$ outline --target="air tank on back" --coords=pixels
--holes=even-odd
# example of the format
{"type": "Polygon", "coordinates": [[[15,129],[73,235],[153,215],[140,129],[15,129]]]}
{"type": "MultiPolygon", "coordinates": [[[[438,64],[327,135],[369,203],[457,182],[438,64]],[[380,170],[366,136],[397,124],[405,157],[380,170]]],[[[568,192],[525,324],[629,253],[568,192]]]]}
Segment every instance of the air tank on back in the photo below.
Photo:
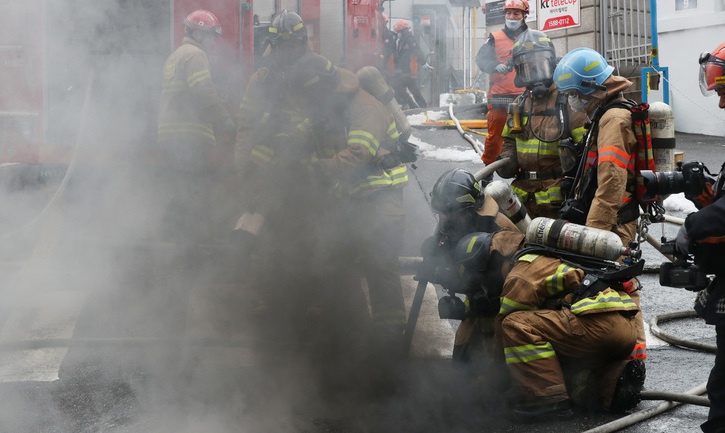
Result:
{"type": "Polygon", "coordinates": [[[402,140],[406,141],[410,137],[412,130],[407,118],[394,96],[394,92],[387,84],[384,78],[378,69],[372,66],[366,66],[359,69],[356,74],[360,80],[360,84],[363,89],[368,92],[385,105],[394,116],[398,132],[402,140]]]}
{"type": "Polygon", "coordinates": [[[536,217],[529,225],[526,235],[526,242],[543,245],[568,251],[587,256],[614,261],[621,256],[639,256],[629,248],[623,246],[619,236],[612,232],[571,223],[566,220],[536,217]]]}
{"type": "Polygon", "coordinates": [[[675,168],[674,153],[676,141],[675,138],[675,131],[674,116],[672,108],[664,102],[657,101],[650,103],[649,111],[652,146],[654,155],[656,172],[672,172],[675,168]]]}
{"type": "Polygon", "coordinates": [[[509,184],[499,179],[488,184],[484,190],[484,194],[492,197],[498,204],[501,212],[509,218],[521,231],[525,233],[532,219],[528,216],[526,207],[522,203],[509,184]]]}

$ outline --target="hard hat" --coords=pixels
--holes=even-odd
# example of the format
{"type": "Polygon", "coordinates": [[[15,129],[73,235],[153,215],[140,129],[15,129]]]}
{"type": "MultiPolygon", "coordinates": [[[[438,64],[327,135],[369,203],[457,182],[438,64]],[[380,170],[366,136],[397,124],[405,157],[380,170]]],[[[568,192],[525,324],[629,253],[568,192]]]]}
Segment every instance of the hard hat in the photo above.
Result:
{"type": "Polygon", "coordinates": [[[504,4],[504,10],[508,9],[512,9],[521,10],[525,14],[529,15],[529,4],[527,0],[506,0],[504,4]]]}
{"type": "Polygon", "coordinates": [[[272,45],[284,41],[300,41],[306,43],[308,38],[307,29],[303,20],[298,14],[289,11],[285,9],[280,12],[273,20],[268,30],[270,34],[272,45]]]}
{"type": "Polygon", "coordinates": [[[481,273],[487,270],[489,261],[491,242],[493,234],[484,232],[474,232],[466,235],[457,243],[454,253],[454,261],[459,267],[459,274],[467,273],[481,273]]]}
{"type": "Polygon", "coordinates": [[[536,83],[545,83],[547,88],[552,82],[553,72],[556,65],[556,57],[555,48],[550,38],[542,32],[537,30],[529,29],[519,35],[516,39],[512,47],[512,54],[514,66],[516,73],[515,84],[519,87],[525,87],[528,85],[536,83]]]}
{"type": "Polygon", "coordinates": [[[405,29],[410,29],[410,25],[405,21],[401,20],[397,22],[394,27],[394,30],[396,33],[401,31],[405,29]]]}
{"type": "Polygon", "coordinates": [[[335,67],[328,59],[316,53],[308,52],[303,55],[292,67],[289,80],[290,87],[294,89],[299,89],[303,92],[307,93],[312,92],[327,92],[332,91],[344,93],[353,93],[359,89],[359,80],[355,74],[345,69],[335,67]]]}
{"type": "Polygon", "coordinates": [[[725,42],[722,43],[710,53],[705,52],[700,55],[699,61],[700,65],[699,82],[701,91],[704,96],[712,96],[720,86],[725,86],[725,42]]]}
{"type": "Polygon", "coordinates": [[[449,213],[469,208],[476,208],[478,198],[481,196],[481,189],[479,184],[471,173],[457,167],[442,174],[436,182],[431,193],[431,206],[434,211],[440,213],[449,213]]]}
{"type": "Polygon", "coordinates": [[[218,37],[222,35],[222,29],[218,19],[214,14],[207,10],[199,9],[190,13],[183,22],[186,28],[193,30],[199,30],[211,33],[215,36],[218,37]]]}
{"type": "Polygon", "coordinates": [[[565,55],[559,62],[555,68],[553,78],[559,91],[577,90],[587,96],[597,90],[612,73],[614,68],[607,63],[603,56],[593,49],[587,48],[576,48],[565,55]]]}

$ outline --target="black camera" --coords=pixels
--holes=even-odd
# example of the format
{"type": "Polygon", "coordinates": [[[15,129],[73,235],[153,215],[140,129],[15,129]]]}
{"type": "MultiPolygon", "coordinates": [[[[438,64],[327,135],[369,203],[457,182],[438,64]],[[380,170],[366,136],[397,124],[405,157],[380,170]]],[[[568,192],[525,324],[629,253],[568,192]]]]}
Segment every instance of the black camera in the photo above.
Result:
{"type": "Polygon", "coordinates": [[[677,193],[684,192],[687,198],[698,196],[704,190],[706,181],[704,173],[709,172],[702,162],[689,162],[684,164],[678,163],[677,171],[667,172],[655,172],[648,170],[643,170],[640,172],[643,178],[643,183],[646,191],[643,197],[643,201],[654,201],[657,197],[677,193]]]}
{"type": "Polygon", "coordinates": [[[448,295],[440,298],[438,304],[439,317],[443,319],[464,320],[466,313],[466,308],[464,303],[461,299],[454,295],[448,295]]]}
{"type": "Polygon", "coordinates": [[[694,260],[688,255],[680,254],[676,248],[674,240],[667,241],[663,239],[660,249],[662,253],[673,257],[675,261],[662,263],[659,275],[660,285],[681,288],[692,291],[699,291],[707,287],[710,283],[710,279],[707,275],[698,265],[694,264],[694,260]]]}

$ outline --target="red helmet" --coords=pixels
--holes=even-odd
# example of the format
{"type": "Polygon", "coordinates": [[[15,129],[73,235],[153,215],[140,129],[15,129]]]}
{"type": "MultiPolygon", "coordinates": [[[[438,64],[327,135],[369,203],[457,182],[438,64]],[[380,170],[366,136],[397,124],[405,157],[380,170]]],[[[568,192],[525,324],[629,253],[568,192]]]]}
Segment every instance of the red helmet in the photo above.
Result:
{"type": "Polygon", "coordinates": [[[529,14],[529,4],[527,0],[506,0],[504,6],[504,10],[508,9],[512,9],[521,10],[525,14],[529,14]]]}
{"type": "Polygon", "coordinates": [[[222,30],[218,19],[214,14],[207,10],[200,9],[191,12],[183,22],[186,28],[193,30],[199,30],[211,33],[217,37],[222,35],[222,30]]]}
{"type": "Polygon", "coordinates": [[[725,42],[721,44],[710,53],[705,52],[701,54],[699,59],[700,67],[700,73],[699,78],[700,88],[704,96],[709,96],[715,93],[720,86],[725,86],[725,42]]]}
{"type": "Polygon", "coordinates": [[[399,32],[405,29],[410,29],[410,25],[405,21],[401,20],[402,21],[399,21],[395,24],[394,29],[395,32],[399,32]]]}

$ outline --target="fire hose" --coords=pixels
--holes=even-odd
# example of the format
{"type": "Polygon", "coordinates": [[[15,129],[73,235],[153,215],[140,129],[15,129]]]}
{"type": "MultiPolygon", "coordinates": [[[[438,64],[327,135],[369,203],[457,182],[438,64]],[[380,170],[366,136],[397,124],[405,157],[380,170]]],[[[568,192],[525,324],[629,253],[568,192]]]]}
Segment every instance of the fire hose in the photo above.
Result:
{"type": "MultiPolygon", "coordinates": [[[[684,404],[710,406],[709,398],[700,395],[706,393],[707,382],[704,382],[683,393],[656,391],[643,391],[640,395],[643,400],[664,400],[657,406],[642,410],[586,431],[585,433],[605,433],[614,432],[648,419],[684,404]]],[[[684,310],[658,315],[652,317],[649,323],[651,333],[655,336],[672,345],[713,353],[718,349],[716,345],[687,340],[662,331],[658,326],[660,322],[697,317],[695,310],[684,310]]],[[[684,219],[664,215],[665,222],[682,225],[684,223],[684,219]]],[[[661,243],[648,233],[646,239],[649,243],[659,250],[661,243]]],[[[670,261],[673,257],[666,255],[670,261]]]]}

